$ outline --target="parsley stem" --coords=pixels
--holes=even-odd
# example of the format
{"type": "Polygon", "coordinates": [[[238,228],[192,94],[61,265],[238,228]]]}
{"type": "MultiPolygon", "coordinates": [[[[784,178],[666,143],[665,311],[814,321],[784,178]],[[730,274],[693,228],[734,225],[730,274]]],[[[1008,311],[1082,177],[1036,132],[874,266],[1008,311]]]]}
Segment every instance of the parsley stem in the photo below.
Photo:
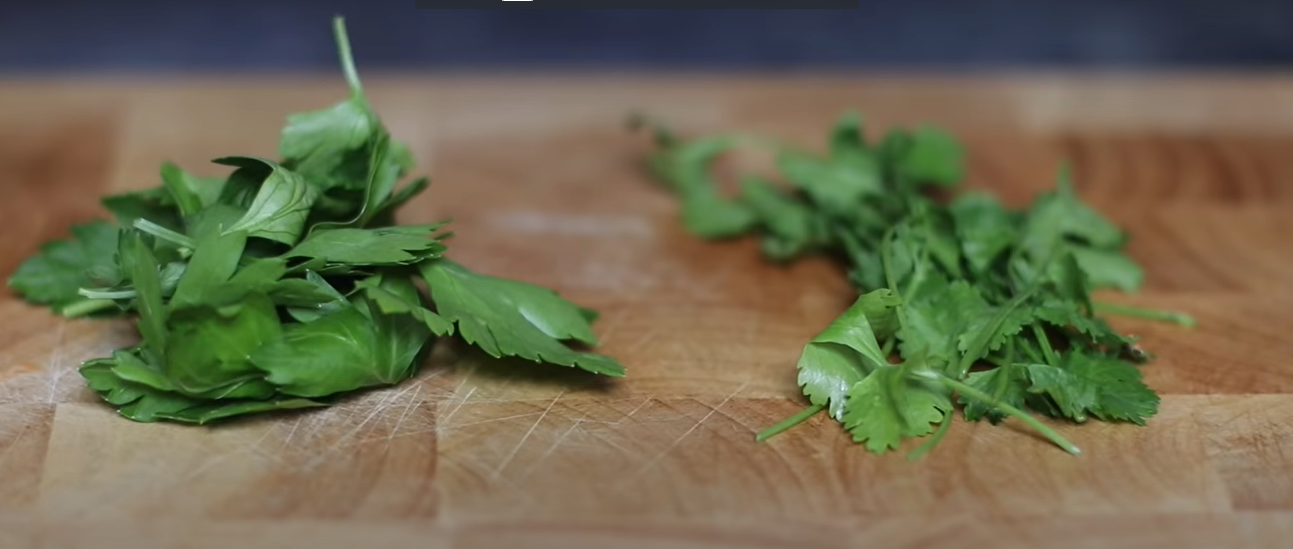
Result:
{"type": "Polygon", "coordinates": [[[115,305],[115,301],[106,299],[87,299],[74,302],[60,309],[59,313],[63,316],[69,318],[74,318],[84,316],[102,310],[106,309],[115,305]]]}
{"type": "Polygon", "coordinates": [[[344,19],[342,16],[336,16],[333,22],[335,39],[337,43],[338,53],[344,76],[353,94],[357,97],[365,97],[353,58],[344,19]]]}
{"type": "Polygon", "coordinates": [[[760,432],[756,436],[756,442],[762,442],[803,422],[824,409],[825,405],[813,405],[786,419],[760,432]]]}
{"type": "Polygon", "coordinates": [[[1047,364],[1051,366],[1059,366],[1059,362],[1055,353],[1044,330],[1039,323],[1035,323],[1031,326],[1034,334],[1038,341],[1047,364]]]}
{"type": "Polygon", "coordinates": [[[1074,455],[1080,455],[1080,449],[1055,431],[1032,416],[1007,403],[994,399],[989,395],[969,385],[935,372],[918,372],[914,375],[937,381],[954,390],[996,408],[1022,421],[1035,429],[1048,439],[1066,451],[1074,455]]]}
{"type": "Polygon", "coordinates": [[[133,226],[137,229],[158,238],[172,243],[181,248],[194,249],[196,245],[192,238],[188,236],[167,228],[145,219],[140,218],[134,221],[133,226]]]}
{"type": "Polygon", "coordinates": [[[1180,312],[1165,310],[1145,308],[1101,302],[1095,302],[1095,310],[1112,314],[1167,322],[1186,327],[1196,327],[1196,322],[1190,315],[1180,312]]]}

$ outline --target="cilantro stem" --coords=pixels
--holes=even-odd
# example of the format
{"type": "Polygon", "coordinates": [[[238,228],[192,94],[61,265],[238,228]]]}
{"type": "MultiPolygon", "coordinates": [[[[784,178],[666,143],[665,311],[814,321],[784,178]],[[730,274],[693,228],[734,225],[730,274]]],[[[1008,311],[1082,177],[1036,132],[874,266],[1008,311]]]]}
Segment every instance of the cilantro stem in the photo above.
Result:
{"type": "Polygon", "coordinates": [[[825,409],[825,405],[813,405],[786,419],[760,432],[756,436],[756,442],[762,442],[795,426],[805,421],[817,413],[825,409]]]}
{"type": "Polygon", "coordinates": [[[87,299],[74,302],[64,307],[58,312],[63,316],[69,318],[74,318],[83,316],[112,307],[116,303],[112,300],[106,299],[87,299]]]}
{"type": "Polygon", "coordinates": [[[188,236],[141,218],[134,221],[133,226],[137,229],[158,238],[172,243],[181,248],[193,249],[197,244],[188,236]]]}
{"type": "Polygon", "coordinates": [[[359,98],[363,98],[364,94],[353,58],[344,19],[340,16],[336,16],[333,21],[334,33],[341,65],[347,83],[354,95],[359,98]]]}
{"type": "Polygon", "coordinates": [[[969,385],[933,371],[921,371],[914,374],[943,384],[949,388],[996,408],[1005,413],[1018,419],[1035,429],[1052,442],[1073,455],[1080,455],[1080,449],[1055,431],[1032,416],[1007,403],[994,399],[989,395],[969,385]]]}
{"type": "Polygon", "coordinates": [[[946,411],[938,428],[928,439],[917,448],[908,454],[908,461],[917,461],[933,450],[943,439],[950,428],[953,419],[953,415],[951,411],[946,411]]]}
{"type": "Polygon", "coordinates": [[[1034,334],[1040,345],[1046,363],[1051,366],[1059,366],[1059,361],[1049,341],[1048,336],[1038,322],[1031,325],[1034,334]]]}
{"type": "Polygon", "coordinates": [[[1187,314],[1174,311],[1146,308],[1101,302],[1095,302],[1095,310],[1111,314],[1147,319],[1172,323],[1186,327],[1193,327],[1197,325],[1195,319],[1187,314]]]}

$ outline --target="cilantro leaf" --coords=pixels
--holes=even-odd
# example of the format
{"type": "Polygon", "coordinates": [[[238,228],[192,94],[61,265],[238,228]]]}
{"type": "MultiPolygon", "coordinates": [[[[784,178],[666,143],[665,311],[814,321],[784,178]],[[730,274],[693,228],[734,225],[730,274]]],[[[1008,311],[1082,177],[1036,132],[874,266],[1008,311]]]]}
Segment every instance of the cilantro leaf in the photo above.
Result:
{"type": "Polygon", "coordinates": [[[1018,234],[1015,221],[1011,215],[996,198],[989,194],[981,192],[968,192],[960,195],[949,204],[949,210],[954,219],[956,234],[960,241],[961,251],[973,270],[977,272],[984,272],[1004,253],[1013,247],[1018,234]]]}
{"type": "Polygon", "coordinates": [[[1029,364],[1027,370],[1031,383],[1030,392],[1048,395],[1064,416],[1077,421],[1085,421],[1089,415],[1105,420],[1121,420],[1141,424],[1156,413],[1160,398],[1143,384],[1141,373],[1136,366],[1121,360],[1070,352],[1064,356],[1063,365],[1029,364]]]}
{"type": "Polygon", "coordinates": [[[920,125],[910,132],[901,132],[900,146],[895,149],[894,168],[896,176],[906,181],[922,183],[931,183],[946,187],[956,186],[963,177],[964,153],[959,143],[952,136],[937,128],[929,125],[920,125]]]}
{"type": "Polygon", "coordinates": [[[562,340],[573,340],[594,345],[596,341],[584,309],[566,300],[551,290],[524,282],[477,274],[445,258],[422,262],[418,267],[430,290],[431,298],[439,315],[454,324],[463,339],[494,357],[513,356],[539,362],[578,367],[591,372],[618,377],[624,375],[623,367],[612,358],[592,353],[574,351],[563,344],[562,340]]]}
{"type": "Polygon", "coordinates": [[[123,279],[115,257],[118,246],[119,228],[105,221],[95,221],[71,227],[72,239],[53,241],[42,245],[39,253],[25,260],[9,278],[8,284],[30,302],[49,306],[58,310],[81,300],[80,288],[111,287],[120,283],[123,279]]]}
{"type": "Polygon", "coordinates": [[[842,422],[856,442],[864,443],[870,451],[880,453],[897,448],[904,439],[930,434],[936,425],[944,420],[946,412],[952,409],[951,398],[944,389],[930,387],[919,380],[906,375],[904,366],[884,366],[876,369],[849,389],[842,422]]]}
{"type": "Polygon", "coordinates": [[[849,390],[871,372],[888,363],[876,340],[893,335],[896,322],[895,312],[901,301],[887,289],[880,289],[860,296],[848,310],[837,318],[804,347],[798,362],[798,382],[813,405],[826,406],[831,418],[841,419],[844,415],[846,396],[849,390]]]}
{"type": "MultiPolygon", "coordinates": [[[[966,378],[965,383],[989,395],[996,400],[1017,408],[1024,408],[1026,392],[1029,383],[1026,370],[1013,363],[1006,363],[999,367],[983,371],[970,373],[966,378]]],[[[992,424],[998,424],[1006,418],[1005,413],[983,401],[962,395],[959,400],[964,406],[963,415],[969,421],[977,421],[986,416],[992,424]]]]}

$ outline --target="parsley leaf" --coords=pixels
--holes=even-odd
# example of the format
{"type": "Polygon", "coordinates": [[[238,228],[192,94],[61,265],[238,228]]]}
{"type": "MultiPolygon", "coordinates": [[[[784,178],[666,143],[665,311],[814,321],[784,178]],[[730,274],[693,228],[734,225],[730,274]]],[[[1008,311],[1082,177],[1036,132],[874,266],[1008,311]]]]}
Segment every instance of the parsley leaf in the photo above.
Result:
{"type": "Polygon", "coordinates": [[[259,189],[243,217],[231,226],[225,229],[226,233],[242,231],[253,237],[260,237],[290,245],[297,241],[305,227],[305,222],[311,207],[318,196],[318,191],[299,175],[269,160],[246,157],[228,157],[215,160],[219,163],[239,167],[231,179],[237,176],[260,181],[259,189]]]}
{"type": "Polygon", "coordinates": [[[420,273],[430,288],[430,294],[439,315],[455,324],[463,339],[494,357],[510,356],[568,366],[575,366],[591,372],[618,377],[624,375],[624,368],[612,358],[592,353],[574,351],[563,344],[563,340],[572,340],[590,344],[597,343],[583,309],[550,290],[524,282],[477,274],[445,258],[419,263],[420,273]]]}
{"type": "Polygon", "coordinates": [[[123,279],[115,257],[118,246],[119,228],[105,221],[95,221],[71,227],[72,239],[53,241],[43,245],[38,254],[25,260],[9,278],[8,284],[21,293],[30,302],[49,306],[58,311],[83,299],[78,291],[82,288],[104,288],[118,285],[123,279]]]}
{"type": "Polygon", "coordinates": [[[142,342],[80,365],[86,384],[125,417],[140,422],[169,421],[198,424],[269,411],[328,406],[347,393],[401,383],[416,374],[439,336],[459,335],[496,356],[510,355],[622,377],[624,368],[612,358],[569,347],[597,345],[591,326],[599,315],[534,284],[478,275],[444,259],[447,221],[416,225],[396,224],[396,210],[429,186],[425,176],[399,187],[415,165],[410,149],[390,136],[359,88],[341,18],[335,19],[334,32],[352,97],[326,110],[290,115],[280,138],[280,160],[249,156],[220,156],[214,162],[235,168],[227,177],[196,177],[171,162],[162,164],[159,186],[102,198],[115,222],[100,221],[72,227],[72,239],[48,243],[11,275],[10,284],[32,303],[47,305],[66,317],[112,312],[133,314],[142,342]],[[414,281],[421,277],[434,281],[434,302],[414,281]]]}

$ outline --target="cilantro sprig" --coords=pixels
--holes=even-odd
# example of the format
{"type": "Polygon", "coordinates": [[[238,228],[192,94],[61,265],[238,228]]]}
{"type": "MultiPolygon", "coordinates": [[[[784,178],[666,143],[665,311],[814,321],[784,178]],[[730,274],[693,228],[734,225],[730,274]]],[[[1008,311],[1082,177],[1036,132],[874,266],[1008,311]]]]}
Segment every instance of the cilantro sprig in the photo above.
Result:
{"type": "Polygon", "coordinates": [[[286,116],[275,159],[232,155],[214,161],[233,170],[224,177],[197,177],[168,162],[161,167],[159,187],[102,198],[102,204],[114,217],[73,226],[71,239],[47,243],[13,273],[8,283],[30,301],[66,317],[134,318],[142,341],[79,367],[89,387],[130,420],[200,423],[274,410],[321,407],[358,390],[397,384],[413,377],[436,338],[456,335],[494,357],[510,356],[617,377],[625,371],[616,359],[575,348],[599,343],[590,328],[597,315],[538,285],[476,273],[446,257],[449,219],[420,225],[396,225],[395,210],[428,187],[426,177],[399,185],[416,167],[407,147],[390,135],[365,95],[352,58],[343,19],[334,19],[334,34],[350,97],[328,108],[286,116]]]}
{"type": "Polygon", "coordinates": [[[840,259],[859,294],[853,304],[805,346],[797,364],[799,385],[810,406],[755,435],[761,442],[823,412],[843,426],[857,443],[878,454],[898,449],[908,439],[926,439],[909,455],[916,459],[932,450],[949,430],[956,408],[967,421],[1021,421],[1072,455],[1081,451],[1035,415],[1081,423],[1093,419],[1143,424],[1157,413],[1160,397],[1144,384],[1139,368],[1148,358],[1132,338],[1116,332],[1099,313],[1118,313],[1194,325],[1185,314],[1095,303],[1090,295],[1099,288],[1134,291],[1143,283],[1143,270],[1123,251],[1129,235],[1079,199],[1066,166],[1053,188],[1022,209],[1008,209],[989,193],[959,189],[965,172],[963,148],[953,136],[931,125],[891,129],[877,142],[867,141],[859,114],[849,111],[832,127],[823,155],[754,135],[725,134],[683,139],[659,123],[636,116],[632,124],[653,129],[656,146],[647,163],[654,176],[680,198],[683,224],[697,238],[727,239],[754,234],[766,258],[782,263],[815,253],[840,259]],[[736,151],[769,154],[775,161],[775,174],[741,174],[738,193],[722,193],[712,163],[736,151]]]}

